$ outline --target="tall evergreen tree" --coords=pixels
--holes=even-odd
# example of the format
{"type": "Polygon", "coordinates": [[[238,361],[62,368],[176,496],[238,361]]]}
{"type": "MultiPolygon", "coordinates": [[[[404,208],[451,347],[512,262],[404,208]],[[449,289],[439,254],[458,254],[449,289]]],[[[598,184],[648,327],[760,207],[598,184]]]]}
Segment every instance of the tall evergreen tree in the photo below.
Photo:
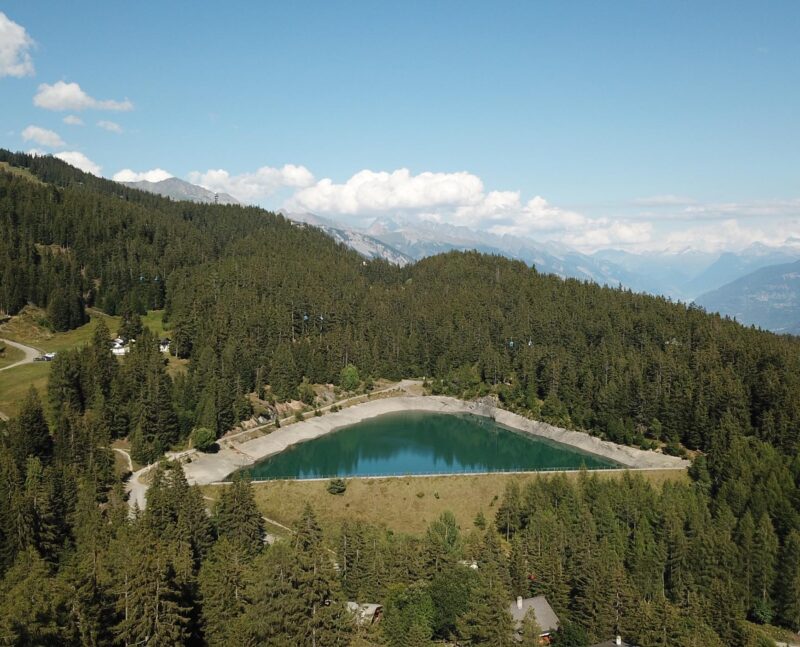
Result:
{"type": "Polygon", "coordinates": [[[255,556],[263,547],[265,532],[264,520],[256,505],[251,485],[249,481],[242,477],[235,477],[231,486],[223,490],[214,512],[214,522],[219,538],[226,538],[238,546],[248,555],[255,556]]]}

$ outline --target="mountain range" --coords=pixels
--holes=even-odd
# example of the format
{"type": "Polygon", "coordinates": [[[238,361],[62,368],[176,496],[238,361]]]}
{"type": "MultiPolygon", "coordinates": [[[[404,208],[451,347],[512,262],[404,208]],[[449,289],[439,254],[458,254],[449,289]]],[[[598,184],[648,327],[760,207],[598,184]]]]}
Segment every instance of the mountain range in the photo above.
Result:
{"type": "Polygon", "coordinates": [[[699,297],[696,302],[707,310],[719,312],[734,317],[742,324],[753,325],[780,333],[800,334],[800,261],[761,268],[721,287],[699,297]]]}
{"type": "Polygon", "coordinates": [[[226,205],[236,205],[241,204],[237,199],[227,193],[217,193],[177,178],[172,177],[156,182],[145,181],[129,182],[121,182],[126,186],[153,193],[176,200],[184,200],[202,203],[216,203],[226,205]]]}

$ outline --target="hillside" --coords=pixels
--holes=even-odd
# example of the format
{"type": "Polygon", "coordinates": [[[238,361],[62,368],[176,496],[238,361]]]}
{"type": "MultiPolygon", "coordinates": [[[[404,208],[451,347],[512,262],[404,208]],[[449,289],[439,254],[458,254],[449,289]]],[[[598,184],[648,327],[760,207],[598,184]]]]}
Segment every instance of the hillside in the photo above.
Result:
{"type": "MultiPolygon", "coordinates": [[[[386,609],[377,640],[406,646],[404,609],[420,609],[414,645],[448,640],[487,645],[512,644],[507,605],[518,596],[545,595],[581,646],[623,632],[638,644],[716,647],[762,645],[770,623],[795,628],[800,620],[800,339],[747,328],[691,305],[539,272],[522,261],[476,252],[451,251],[402,266],[366,259],[316,228],[256,208],[177,202],[82,173],[58,160],[0,151],[0,159],[22,171],[0,173],[0,307],[14,316],[28,303],[43,308],[36,324],[91,337],[81,348],[63,348],[52,362],[45,394],[23,393],[17,417],[0,424],[0,632],[13,644],[130,644],[152,640],[164,644],[306,644],[312,632],[322,644],[348,645],[357,633],[344,602],[378,600],[386,609]],[[212,510],[177,465],[160,461],[166,451],[185,447],[200,435],[219,439],[258,407],[276,407],[302,397],[314,408],[314,384],[367,389],[377,378],[423,378],[431,393],[493,398],[504,409],[625,444],[694,456],[689,482],[651,482],[639,476],[507,479],[502,496],[486,488],[475,501],[422,523],[402,521],[410,535],[336,511],[365,498],[365,487],[354,487],[319,517],[305,505],[286,540],[266,549],[264,511],[290,523],[302,494],[283,497],[279,486],[261,492],[242,479],[222,489],[212,510]],[[120,476],[127,447],[132,463],[154,464],[145,512],[131,516],[120,476]],[[140,315],[161,305],[173,352],[187,365],[175,375],[140,315]],[[86,328],[87,306],[118,316],[118,334],[137,341],[120,362],[109,351],[110,327],[100,315],[86,328]]],[[[465,492],[457,480],[446,488],[369,486],[432,516],[465,492]]],[[[330,490],[315,489],[312,498],[325,509],[330,490]]]]}
{"type": "Polygon", "coordinates": [[[772,266],[759,269],[720,288],[702,295],[695,300],[709,312],[717,312],[729,316],[746,325],[752,325],[779,333],[800,334],[800,261],[772,266]]]}

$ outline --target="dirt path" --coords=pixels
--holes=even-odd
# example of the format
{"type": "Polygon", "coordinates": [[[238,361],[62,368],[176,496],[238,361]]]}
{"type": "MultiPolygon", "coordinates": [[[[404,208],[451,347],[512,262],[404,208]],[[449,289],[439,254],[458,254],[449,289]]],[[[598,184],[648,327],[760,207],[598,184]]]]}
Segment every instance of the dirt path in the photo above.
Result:
{"type": "Polygon", "coordinates": [[[18,349],[24,352],[25,356],[24,359],[9,365],[3,368],[0,368],[0,371],[4,371],[26,364],[31,363],[43,353],[39,350],[10,340],[0,338],[0,340],[10,346],[18,349]]]}
{"type": "Polygon", "coordinates": [[[121,448],[112,448],[113,451],[118,453],[124,456],[127,460],[128,466],[129,471],[133,472],[133,464],[132,460],[128,451],[121,448]]]}

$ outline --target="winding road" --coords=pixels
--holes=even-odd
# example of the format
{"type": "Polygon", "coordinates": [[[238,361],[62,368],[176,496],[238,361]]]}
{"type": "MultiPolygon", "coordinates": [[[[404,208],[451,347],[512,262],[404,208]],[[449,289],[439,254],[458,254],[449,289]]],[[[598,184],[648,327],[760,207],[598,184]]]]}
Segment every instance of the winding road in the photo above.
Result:
{"type": "MultiPolygon", "coordinates": [[[[6,339],[0,338],[0,342],[4,342],[7,346],[16,348],[22,351],[25,355],[23,359],[0,369],[0,371],[4,371],[26,364],[32,363],[36,358],[42,354],[40,350],[6,339]]],[[[0,420],[6,421],[10,418],[0,410],[0,420]]]]}
{"type": "Polygon", "coordinates": [[[7,370],[26,364],[31,363],[43,353],[39,350],[10,340],[0,338],[0,342],[3,342],[9,346],[16,348],[24,352],[25,356],[23,359],[0,369],[1,372],[7,370]]]}

